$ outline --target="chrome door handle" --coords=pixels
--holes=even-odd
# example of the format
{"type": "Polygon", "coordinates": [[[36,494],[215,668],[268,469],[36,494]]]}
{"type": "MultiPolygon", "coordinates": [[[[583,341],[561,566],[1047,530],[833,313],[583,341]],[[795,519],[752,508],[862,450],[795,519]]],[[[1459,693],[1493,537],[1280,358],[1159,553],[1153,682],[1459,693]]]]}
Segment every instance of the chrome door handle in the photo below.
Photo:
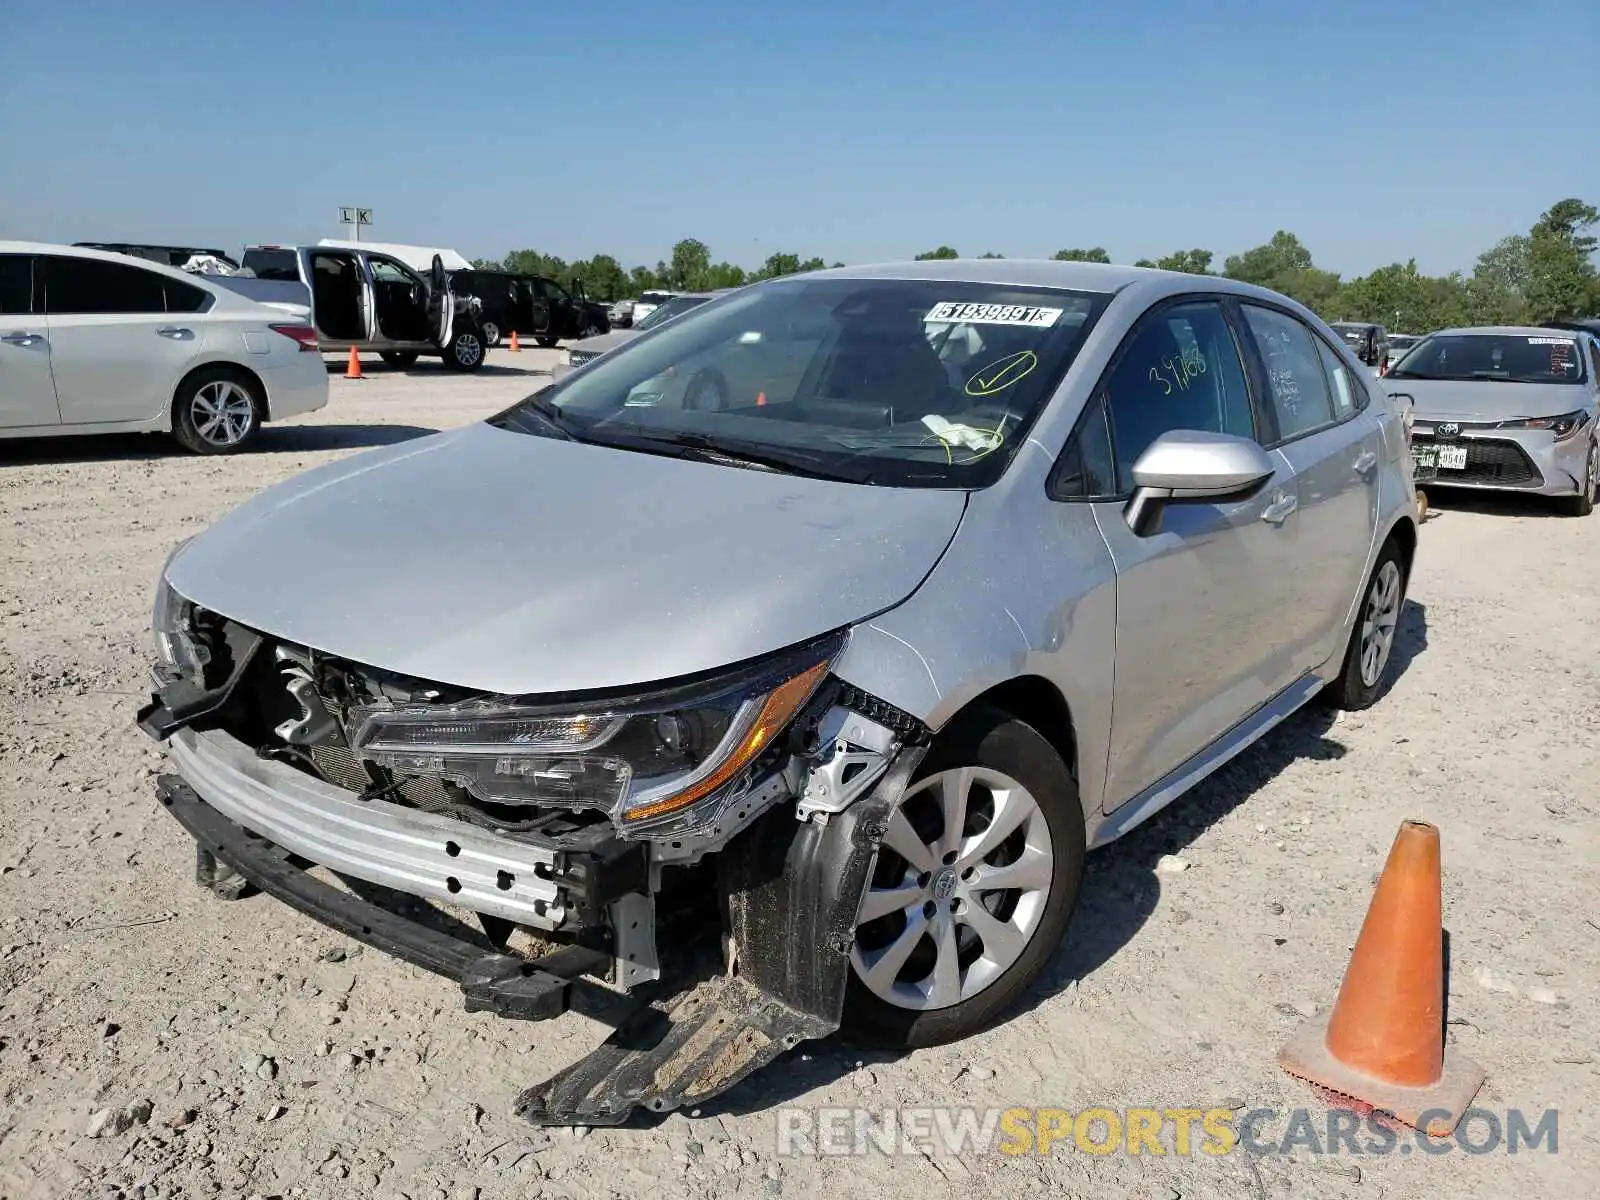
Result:
{"type": "Polygon", "coordinates": [[[31,346],[38,343],[42,343],[45,339],[42,335],[24,331],[15,331],[0,337],[0,342],[20,346],[31,346]]]}
{"type": "Polygon", "coordinates": [[[1261,519],[1276,525],[1280,525],[1298,508],[1298,502],[1296,494],[1292,492],[1280,492],[1275,495],[1273,501],[1261,512],[1261,519]]]}
{"type": "Polygon", "coordinates": [[[173,327],[169,326],[158,328],[155,332],[160,336],[174,340],[184,340],[194,337],[193,331],[185,327],[173,327]]]}
{"type": "Polygon", "coordinates": [[[1369,449],[1362,452],[1353,463],[1353,470],[1360,475],[1365,475],[1377,465],[1379,457],[1376,452],[1369,449]]]}

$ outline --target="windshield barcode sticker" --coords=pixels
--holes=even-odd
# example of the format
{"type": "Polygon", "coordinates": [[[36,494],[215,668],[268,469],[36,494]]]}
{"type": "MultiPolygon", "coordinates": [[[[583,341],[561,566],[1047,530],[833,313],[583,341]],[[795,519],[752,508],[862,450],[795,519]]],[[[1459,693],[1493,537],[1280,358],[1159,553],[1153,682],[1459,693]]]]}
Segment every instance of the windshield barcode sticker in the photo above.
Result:
{"type": "Polygon", "coordinates": [[[1060,308],[960,302],[940,302],[935,304],[924,318],[924,324],[996,324],[1044,328],[1054,325],[1064,310],[1060,308]]]}
{"type": "Polygon", "coordinates": [[[1546,345],[1571,347],[1574,343],[1569,339],[1549,337],[1531,336],[1527,338],[1528,344],[1537,345],[1546,345]]]}

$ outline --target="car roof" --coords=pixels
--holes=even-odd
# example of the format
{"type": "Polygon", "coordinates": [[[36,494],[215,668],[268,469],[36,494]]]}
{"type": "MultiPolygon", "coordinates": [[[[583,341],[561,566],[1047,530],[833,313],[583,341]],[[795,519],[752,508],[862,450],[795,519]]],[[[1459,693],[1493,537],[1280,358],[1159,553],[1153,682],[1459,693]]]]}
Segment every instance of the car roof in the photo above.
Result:
{"type": "Polygon", "coordinates": [[[1459,327],[1440,330],[1434,335],[1534,336],[1571,335],[1578,332],[1570,328],[1563,328],[1556,326],[1534,326],[1504,325],[1497,326],[1459,327]]]}
{"type": "Polygon", "coordinates": [[[1113,294],[1138,286],[1152,299],[1171,294],[1202,292],[1231,294],[1294,306],[1296,302],[1267,289],[1220,276],[1206,276],[1149,268],[1098,263],[1006,258],[1002,259],[955,259],[890,262],[829,269],[808,273],[803,278],[922,280],[989,284],[1001,286],[1042,287],[1094,293],[1113,294]]]}

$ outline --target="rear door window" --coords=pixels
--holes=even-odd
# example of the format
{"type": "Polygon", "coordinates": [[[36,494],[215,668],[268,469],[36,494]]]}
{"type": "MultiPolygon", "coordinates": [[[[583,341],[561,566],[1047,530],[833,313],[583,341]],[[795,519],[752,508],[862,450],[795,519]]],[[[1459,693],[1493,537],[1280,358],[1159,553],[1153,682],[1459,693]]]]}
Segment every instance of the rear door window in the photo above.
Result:
{"type": "Polygon", "coordinates": [[[30,315],[33,311],[33,302],[32,258],[25,255],[0,255],[0,316],[30,315]]]}
{"type": "Polygon", "coordinates": [[[77,314],[160,314],[166,312],[165,277],[131,265],[62,256],[48,256],[43,259],[46,311],[54,315],[77,314]]]}
{"type": "Polygon", "coordinates": [[[166,303],[166,311],[170,313],[196,313],[205,311],[210,307],[212,295],[201,288],[170,279],[163,279],[163,285],[166,303]]]}
{"type": "Polygon", "coordinates": [[[1300,321],[1281,312],[1246,303],[1243,310],[1265,367],[1280,439],[1287,440],[1332,423],[1334,419],[1334,403],[1323,369],[1315,338],[1300,321]]]}

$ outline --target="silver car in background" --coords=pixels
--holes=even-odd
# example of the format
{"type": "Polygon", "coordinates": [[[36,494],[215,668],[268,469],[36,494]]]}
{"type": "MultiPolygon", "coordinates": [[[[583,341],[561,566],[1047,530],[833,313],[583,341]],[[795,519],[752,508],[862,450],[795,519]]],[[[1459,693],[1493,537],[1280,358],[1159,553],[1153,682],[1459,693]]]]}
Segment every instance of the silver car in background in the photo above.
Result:
{"type": "Polygon", "coordinates": [[[1437,486],[1514,491],[1559,498],[1564,510],[1579,517],[1592,513],[1600,490],[1600,338],[1580,328],[1482,327],[1445,330],[1427,336],[1392,367],[1384,382],[1389,392],[1410,398],[1414,411],[1412,433],[1418,467],[1437,486]]]}
{"type": "Polygon", "coordinates": [[[257,495],[175,552],[161,574],[155,612],[158,687],[139,724],[169,747],[175,773],[158,779],[160,801],[197,841],[200,881],[227,896],[249,883],[350,934],[460,983],[468,1007],[533,1019],[559,1015],[576,984],[656,997],[594,1053],[521,1094],[516,1111],[534,1122],[601,1124],[704,1100],[798,1043],[841,1028],[892,1047],[925,1046],[970,1035],[1004,1016],[1040,975],[1066,935],[1088,852],[1134,829],[1315,697],[1361,709],[1382,695],[1418,537],[1402,416],[1341,339],[1306,309],[1272,292],[1224,279],[1078,262],[929,261],[818,272],[743,288],[655,328],[488,421],[324,465],[257,495]],[[407,914],[394,898],[418,897],[474,924],[451,937],[407,914]],[[353,881],[354,895],[307,874],[309,862],[353,881]]]}
{"type": "Polygon", "coordinates": [[[637,337],[733,289],[723,289],[714,291],[670,294],[629,327],[581,339],[571,346],[564,361],[558,362],[552,371],[553,379],[559,380],[569,372],[627,343],[637,337]]]}

